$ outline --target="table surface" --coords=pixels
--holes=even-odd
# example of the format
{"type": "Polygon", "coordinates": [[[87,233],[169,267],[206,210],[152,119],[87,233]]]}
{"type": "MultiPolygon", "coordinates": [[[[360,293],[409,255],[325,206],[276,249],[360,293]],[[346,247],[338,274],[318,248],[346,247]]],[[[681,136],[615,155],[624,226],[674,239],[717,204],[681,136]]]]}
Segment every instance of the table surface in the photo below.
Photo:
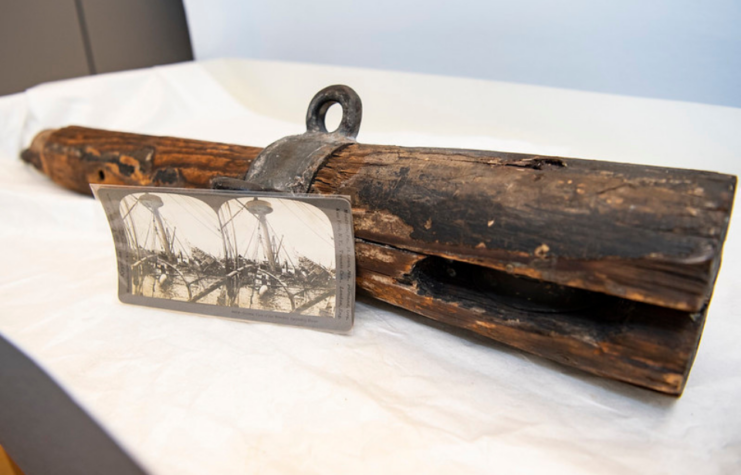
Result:
{"type": "Polygon", "coordinates": [[[101,206],[93,200],[62,190],[18,159],[18,152],[41,129],[72,125],[263,146],[283,136],[303,132],[305,110],[314,92],[332,83],[352,85],[364,100],[364,116],[358,140],[367,143],[468,148],[534,153],[711,170],[739,175],[741,171],[741,109],[573,91],[508,83],[323,66],[220,59],[50,83],[0,100],[0,332],[38,362],[146,468],[155,474],[326,473],[587,473],[729,473],[741,466],[741,270],[741,242],[737,219],[733,219],[703,338],[685,393],[678,399],[590,375],[458,331],[445,328],[389,306],[363,299],[357,304],[355,328],[348,336],[273,325],[241,322],[125,305],[117,301],[114,249],[101,206]]]}

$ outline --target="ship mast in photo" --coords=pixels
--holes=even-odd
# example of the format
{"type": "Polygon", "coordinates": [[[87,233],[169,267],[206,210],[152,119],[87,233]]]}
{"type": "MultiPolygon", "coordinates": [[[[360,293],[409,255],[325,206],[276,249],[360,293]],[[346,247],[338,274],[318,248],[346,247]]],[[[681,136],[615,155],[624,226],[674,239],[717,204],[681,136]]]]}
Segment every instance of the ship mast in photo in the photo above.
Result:
{"type": "Polygon", "coordinates": [[[129,245],[130,263],[130,287],[135,295],[227,306],[334,317],[335,295],[334,249],[330,222],[316,207],[306,203],[274,198],[234,198],[225,202],[215,210],[195,197],[172,193],[136,193],[123,198],[120,208],[129,245]]]}

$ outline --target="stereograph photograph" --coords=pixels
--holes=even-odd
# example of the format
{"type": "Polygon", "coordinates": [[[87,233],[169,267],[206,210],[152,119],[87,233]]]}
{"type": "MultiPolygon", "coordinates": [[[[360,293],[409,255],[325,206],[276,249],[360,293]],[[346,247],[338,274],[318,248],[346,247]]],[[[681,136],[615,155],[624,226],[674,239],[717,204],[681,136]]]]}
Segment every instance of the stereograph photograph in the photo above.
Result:
{"type": "Polygon", "coordinates": [[[261,197],[237,197],[224,201],[217,206],[190,195],[173,193],[141,192],[127,195],[120,202],[119,207],[126,238],[131,294],[140,296],[230,307],[237,307],[331,318],[335,316],[336,286],[335,247],[332,224],[323,211],[309,203],[288,199],[261,197]]]}

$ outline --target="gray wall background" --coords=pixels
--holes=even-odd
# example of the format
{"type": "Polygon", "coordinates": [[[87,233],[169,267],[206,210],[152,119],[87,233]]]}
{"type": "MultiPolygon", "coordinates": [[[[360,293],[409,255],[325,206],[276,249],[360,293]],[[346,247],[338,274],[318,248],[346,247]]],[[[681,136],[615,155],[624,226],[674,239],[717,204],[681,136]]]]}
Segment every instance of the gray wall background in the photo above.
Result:
{"type": "Polygon", "coordinates": [[[0,95],[18,92],[41,82],[183,61],[193,59],[185,15],[181,0],[0,0],[0,95]]]}
{"type": "Polygon", "coordinates": [[[458,0],[450,3],[438,0],[308,0],[0,0],[0,95],[17,92],[38,83],[77,76],[164,64],[198,58],[239,57],[355,66],[508,81],[581,90],[741,107],[741,0],[490,0],[458,0]]]}
{"type": "Polygon", "coordinates": [[[447,2],[436,0],[367,0],[363,1],[329,0],[184,0],[195,54],[198,60],[228,56],[344,65],[490,79],[602,92],[741,107],[741,0],[459,0],[447,2]]]}

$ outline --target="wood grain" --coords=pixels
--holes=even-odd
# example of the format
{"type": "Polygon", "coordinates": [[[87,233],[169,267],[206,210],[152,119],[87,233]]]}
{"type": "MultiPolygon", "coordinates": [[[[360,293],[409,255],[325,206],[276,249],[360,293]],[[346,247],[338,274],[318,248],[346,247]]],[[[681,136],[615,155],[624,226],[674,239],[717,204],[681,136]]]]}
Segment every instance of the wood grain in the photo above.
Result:
{"type": "Polygon", "coordinates": [[[704,308],[713,284],[728,224],[735,189],[736,177],[715,173],[573,159],[489,152],[353,145],[332,156],[315,178],[312,192],[351,195],[357,237],[417,252],[468,262],[538,279],[690,312],[704,308]]]}
{"type": "MultiPolygon", "coordinates": [[[[589,372],[675,395],[682,393],[698,346],[721,257],[735,191],[736,177],[717,173],[523,154],[351,144],[335,152],[317,172],[311,187],[311,193],[349,195],[352,199],[356,245],[358,287],[379,299],[442,322],[467,329],[518,348],[589,372]]],[[[74,127],[40,133],[22,157],[64,187],[89,195],[89,183],[198,187],[208,187],[211,179],[218,176],[241,178],[261,149],[166,137],[155,137],[74,127]]]]}
{"type": "Polygon", "coordinates": [[[208,187],[211,179],[217,176],[240,178],[245,174],[251,162],[260,152],[261,148],[241,146],[169,137],[160,137],[116,132],[72,126],[60,129],[41,132],[22,155],[23,159],[31,164],[62,186],[80,193],[91,195],[90,184],[103,183],[107,184],[199,188],[208,187]]]}
{"type": "Polygon", "coordinates": [[[692,314],[587,291],[575,291],[564,300],[563,290],[554,285],[475,265],[410,252],[357,239],[356,248],[359,287],[373,297],[444,323],[467,329],[484,336],[537,355],[602,376],[627,382],[672,395],[680,395],[684,389],[695,355],[704,324],[707,308],[692,314]],[[511,289],[522,289],[523,280],[532,287],[524,296],[511,289]],[[559,297],[555,300],[549,299],[549,294],[559,297]]]}

